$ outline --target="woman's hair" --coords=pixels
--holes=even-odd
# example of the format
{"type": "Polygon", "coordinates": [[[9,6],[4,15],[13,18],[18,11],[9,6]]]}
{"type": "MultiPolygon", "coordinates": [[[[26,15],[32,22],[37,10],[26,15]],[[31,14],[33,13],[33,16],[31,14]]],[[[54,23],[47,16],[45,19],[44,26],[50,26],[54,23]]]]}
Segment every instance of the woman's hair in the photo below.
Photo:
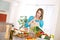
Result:
{"type": "Polygon", "coordinates": [[[40,8],[36,11],[36,15],[38,11],[41,11],[40,21],[41,20],[43,19],[43,13],[44,13],[42,8],[40,8]]]}

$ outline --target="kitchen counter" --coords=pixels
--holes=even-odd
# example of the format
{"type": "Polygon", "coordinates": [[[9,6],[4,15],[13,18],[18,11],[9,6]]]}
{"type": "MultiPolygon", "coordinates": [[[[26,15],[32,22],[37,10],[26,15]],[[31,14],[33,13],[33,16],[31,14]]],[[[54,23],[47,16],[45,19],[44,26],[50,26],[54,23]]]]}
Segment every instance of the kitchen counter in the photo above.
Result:
{"type": "MultiPolygon", "coordinates": [[[[13,37],[13,40],[28,40],[25,38],[13,37]]],[[[48,39],[36,38],[36,40],[46,40],[48,39]]]]}

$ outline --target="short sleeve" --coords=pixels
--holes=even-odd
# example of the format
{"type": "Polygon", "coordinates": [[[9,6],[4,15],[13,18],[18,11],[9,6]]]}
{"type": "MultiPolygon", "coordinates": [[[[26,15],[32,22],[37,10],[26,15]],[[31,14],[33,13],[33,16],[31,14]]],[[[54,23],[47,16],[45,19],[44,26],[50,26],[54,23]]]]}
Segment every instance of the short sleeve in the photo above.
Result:
{"type": "Polygon", "coordinates": [[[32,16],[31,15],[27,21],[28,22],[29,22],[35,18],[32,16]]]}
{"type": "Polygon", "coordinates": [[[39,23],[40,27],[42,28],[44,24],[43,20],[40,20],[39,23]]]}

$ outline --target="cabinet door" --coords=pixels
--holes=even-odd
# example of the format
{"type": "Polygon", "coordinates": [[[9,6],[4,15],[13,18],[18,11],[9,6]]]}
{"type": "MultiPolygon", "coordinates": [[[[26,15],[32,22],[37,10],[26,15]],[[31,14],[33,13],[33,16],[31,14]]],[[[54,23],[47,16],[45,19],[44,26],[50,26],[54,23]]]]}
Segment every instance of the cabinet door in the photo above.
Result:
{"type": "Polygon", "coordinates": [[[5,14],[0,14],[0,22],[6,22],[7,15],[5,14]]]}

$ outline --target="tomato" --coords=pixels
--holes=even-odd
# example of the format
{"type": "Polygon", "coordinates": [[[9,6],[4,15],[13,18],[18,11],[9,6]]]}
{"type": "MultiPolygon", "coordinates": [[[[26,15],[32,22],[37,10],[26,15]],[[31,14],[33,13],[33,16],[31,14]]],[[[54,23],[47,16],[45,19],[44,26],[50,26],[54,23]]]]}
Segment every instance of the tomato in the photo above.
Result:
{"type": "Polygon", "coordinates": [[[45,33],[43,32],[39,32],[43,35],[45,33]]]}

